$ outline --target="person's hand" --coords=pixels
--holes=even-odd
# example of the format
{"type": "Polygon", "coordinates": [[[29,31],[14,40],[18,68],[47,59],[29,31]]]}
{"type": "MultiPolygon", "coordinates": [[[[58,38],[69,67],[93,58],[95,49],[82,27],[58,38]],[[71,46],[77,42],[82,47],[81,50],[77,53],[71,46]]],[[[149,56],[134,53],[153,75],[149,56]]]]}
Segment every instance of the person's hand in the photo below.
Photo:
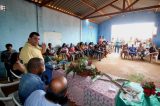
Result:
{"type": "Polygon", "coordinates": [[[46,44],[44,43],[43,42],[41,46],[42,48],[42,54],[46,52],[46,44]]]}
{"type": "Polygon", "coordinates": [[[46,49],[46,44],[44,43],[42,43],[42,49],[46,49]]]}

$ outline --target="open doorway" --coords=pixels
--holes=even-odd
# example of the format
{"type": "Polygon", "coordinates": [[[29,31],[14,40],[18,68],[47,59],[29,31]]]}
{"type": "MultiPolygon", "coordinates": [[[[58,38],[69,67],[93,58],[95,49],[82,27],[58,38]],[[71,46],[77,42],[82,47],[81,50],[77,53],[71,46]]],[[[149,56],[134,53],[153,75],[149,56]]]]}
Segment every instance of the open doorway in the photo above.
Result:
{"type": "Polygon", "coordinates": [[[112,25],[111,34],[112,41],[115,42],[112,40],[118,40],[116,39],[123,41],[124,41],[130,45],[134,43],[133,42],[136,40],[138,40],[142,41],[142,42],[152,38],[152,36],[156,34],[157,30],[156,26],[155,28],[155,23],[153,22],[149,22],[145,23],[138,23],[126,24],[122,24],[112,25]]]}

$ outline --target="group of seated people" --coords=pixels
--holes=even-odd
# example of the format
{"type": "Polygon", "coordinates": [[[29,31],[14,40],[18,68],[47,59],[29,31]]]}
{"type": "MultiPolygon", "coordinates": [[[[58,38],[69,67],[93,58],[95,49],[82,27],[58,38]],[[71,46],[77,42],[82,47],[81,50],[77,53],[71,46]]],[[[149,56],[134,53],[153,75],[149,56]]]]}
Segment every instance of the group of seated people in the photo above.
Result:
{"type": "Polygon", "coordinates": [[[133,61],[133,58],[137,56],[141,58],[143,61],[143,59],[145,56],[149,56],[150,60],[151,63],[152,58],[155,58],[157,61],[158,57],[158,53],[159,54],[157,49],[155,45],[153,44],[150,45],[150,48],[145,48],[141,42],[138,47],[135,47],[133,43],[131,47],[128,47],[128,44],[122,45],[122,49],[120,54],[121,56],[121,57],[125,58],[129,56],[130,56],[133,61]]]}
{"type": "Polygon", "coordinates": [[[81,42],[77,43],[76,47],[75,45],[71,43],[70,46],[65,43],[63,43],[63,45],[56,50],[53,48],[51,43],[48,43],[48,47],[45,54],[47,56],[54,56],[52,57],[56,56],[54,57],[61,56],[63,53],[68,61],[69,61],[77,59],[80,57],[86,56],[93,57],[97,57],[99,61],[104,57],[106,57],[109,52],[108,45],[109,44],[105,41],[101,42],[103,43],[93,44],[95,43],[91,42],[89,44],[81,42]]]}
{"type": "Polygon", "coordinates": [[[47,51],[44,43],[42,47],[38,46],[39,42],[39,37],[40,35],[36,32],[32,32],[29,36],[28,40],[23,48],[20,48],[18,53],[17,51],[12,48],[12,44],[6,44],[6,50],[1,53],[1,61],[3,62],[7,72],[7,77],[9,78],[8,82],[12,82],[14,81],[14,77],[11,72],[12,72],[19,76],[20,80],[18,91],[20,102],[25,106],[57,106],[64,105],[66,104],[68,100],[66,95],[67,95],[66,91],[67,87],[67,82],[66,78],[62,76],[58,77],[53,77],[52,75],[52,71],[54,70],[50,70],[50,80],[48,80],[49,77],[44,75],[47,70],[45,66],[45,62],[43,56],[44,51],[47,51]],[[49,81],[46,83],[44,79],[43,81],[44,78],[49,81]]]}
{"type": "Polygon", "coordinates": [[[8,76],[10,82],[13,82],[13,76],[11,72],[12,72],[21,77],[20,80],[18,92],[20,99],[21,103],[25,106],[50,106],[50,105],[54,106],[65,105],[67,102],[67,95],[66,91],[67,87],[67,81],[65,77],[53,77],[53,73],[54,69],[47,69],[45,59],[45,57],[51,56],[52,57],[60,57],[61,55],[65,55],[68,62],[69,61],[76,59],[80,58],[78,57],[88,56],[92,57],[97,56],[99,61],[109,53],[108,47],[108,43],[106,41],[100,42],[97,44],[93,44],[93,42],[90,42],[89,44],[81,42],[79,43],[75,46],[71,43],[69,47],[65,42],[62,46],[57,48],[57,50],[53,48],[51,43],[48,44],[48,49],[45,44],[39,45],[39,43],[40,35],[36,32],[31,32],[29,36],[28,40],[24,46],[20,48],[19,47],[19,52],[17,52],[12,48],[12,44],[6,44],[6,50],[1,53],[1,61],[4,62],[5,67],[7,71],[7,78],[8,76]],[[48,70],[49,70],[49,74],[46,74],[48,70]]]}
{"type": "Polygon", "coordinates": [[[66,78],[62,76],[60,77],[56,77],[52,79],[48,85],[47,85],[43,82],[39,76],[41,76],[45,69],[44,61],[42,59],[38,58],[34,58],[30,59],[27,65],[27,69],[28,73],[23,75],[21,79],[20,80],[19,88],[18,91],[21,102],[25,106],[58,106],[63,105],[67,103],[66,88],[67,90],[67,82],[66,78]]]}

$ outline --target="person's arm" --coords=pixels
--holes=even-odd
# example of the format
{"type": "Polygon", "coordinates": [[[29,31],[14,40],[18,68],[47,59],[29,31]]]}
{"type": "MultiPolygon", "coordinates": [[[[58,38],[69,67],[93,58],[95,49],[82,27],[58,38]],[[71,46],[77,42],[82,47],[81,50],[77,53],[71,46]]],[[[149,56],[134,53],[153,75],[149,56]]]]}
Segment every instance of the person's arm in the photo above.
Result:
{"type": "MultiPolygon", "coordinates": [[[[19,62],[18,61],[15,65],[16,69],[17,69],[23,73],[27,72],[26,71],[26,69],[24,65],[19,62]]],[[[14,67],[13,66],[13,68],[14,68],[14,67]]]]}
{"type": "Polygon", "coordinates": [[[43,55],[46,51],[46,44],[44,43],[42,43],[42,50],[41,51],[43,55]]]}
{"type": "Polygon", "coordinates": [[[1,54],[1,62],[5,62],[5,58],[4,53],[3,51],[1,54]]]}

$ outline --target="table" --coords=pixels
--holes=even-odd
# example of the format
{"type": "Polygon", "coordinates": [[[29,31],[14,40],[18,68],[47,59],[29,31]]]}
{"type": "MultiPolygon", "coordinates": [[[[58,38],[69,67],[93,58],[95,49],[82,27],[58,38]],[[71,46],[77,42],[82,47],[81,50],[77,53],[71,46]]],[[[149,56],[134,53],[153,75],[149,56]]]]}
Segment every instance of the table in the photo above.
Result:
{"type": "MultiPolygon", "coordinates": [[[[118,94],[116,101],[116,106],[160,106],[160,103],[157,98],[156,95],[153,95],[149,97],[145,97],[143,91],[143,90],[140,84],[132,82],[129,83],[125,86],[130,86],[135,89],[141,92],[138,94],[138,96],[140,99],[140,101],[138,102],[136,102],[124,100],[122,96],[123,96],[123,93],[122,92],[118,94]]],[[[160,89],[156,89],[159,90],[160,92],[160,89]]]]}
{"type": "MultiPolygon", "coordinates": [[[[85,93],[84,102],[85,103],[84,106],[115,106],[115,99],[117,94],[119,90],[119,88],[112,83],[110,82],[105,82],[100,80],[96,80],[90,87],[88,87],[84,93],[85,93]]],[[[103,77],[103,79],[107,79],[109,78],[103,77]]]]}
{"type": "MultiPolygon", "coordinates": [[[[68,82],[68,89],[67,87],[68,98],[72,101],[76,103],[76,105],[80,106],[84,106],[84,90],[89,87],[92,83],[91,78],[89,77],[83,77],[76,75],[73,77],[73,74],[69,74],[68,76],[67,74],[67,77],[66,77],[68,82]]],[[[54,71],[53,73],[53,77],[64,76],[66,76],[65,74],[65,73],[64,71],[60,69],[61,70],[54,71]]]]}
{"type": "MultiPolygon", "coordinates": [[[[81,106],[160,106],[160,102],[158,100],[155,95],[148,98],[145,98],[144,96],[142,87],[138,83],[130,82],[125,84],[126,86],[130,86],[136,89],[141,92],[138,95],[139,99],[140,97],[140,102],[136,102],[124,100],[122,97],[123,93],[121,92],[119,92],[119,88],[114,84],[110,82],[105,82],[101,80],[97,80],[93,81],[89,76],[87,77],[83,77],[76,75],[75,74],[74,78],[72,73],[68,75],[67,74],[68,87],[67,91],[68,95],[68,97],[71,101],[75,102],[76,105],[81,106]]],[[[55,77],[62,76],[66,76],[64,70],[60,69],[60,70],[53,71],[53,76],[55,77]]],[[[108,78],[104,76],[100,78],[103,79],[108,79],[108,78]]],[[[110,76],[113,78],[113,77],[116,78],[118,77],[110,76]]],[[[160,92],[160,89],[158,89],[159,90],[160,92]]]]}
{"type": "MultiPolygon", "coordinates": [[[[94,83],[91,78],[92,77],[82,77],[78,75],[75,75],[73,78],[73,74],[70,74],[66,77],[68,82],[68,87],[67,91],[68,93],[68,98],[72,101],[76,103],[76,105],[81,106],[115,106],[115,97],[117,94],[119,90],[119,88],[112,83],[110,82],[105,82],[101,80],[96,80],[94,83]]],[[[56,70],[58,71],[54,71],[53,75],[54,77],[61,76],[66,76],[64,71],[62,70],[56,70]]],[[[103,77],[103,79],[108,79],[105,77],[103,77]]]]}

